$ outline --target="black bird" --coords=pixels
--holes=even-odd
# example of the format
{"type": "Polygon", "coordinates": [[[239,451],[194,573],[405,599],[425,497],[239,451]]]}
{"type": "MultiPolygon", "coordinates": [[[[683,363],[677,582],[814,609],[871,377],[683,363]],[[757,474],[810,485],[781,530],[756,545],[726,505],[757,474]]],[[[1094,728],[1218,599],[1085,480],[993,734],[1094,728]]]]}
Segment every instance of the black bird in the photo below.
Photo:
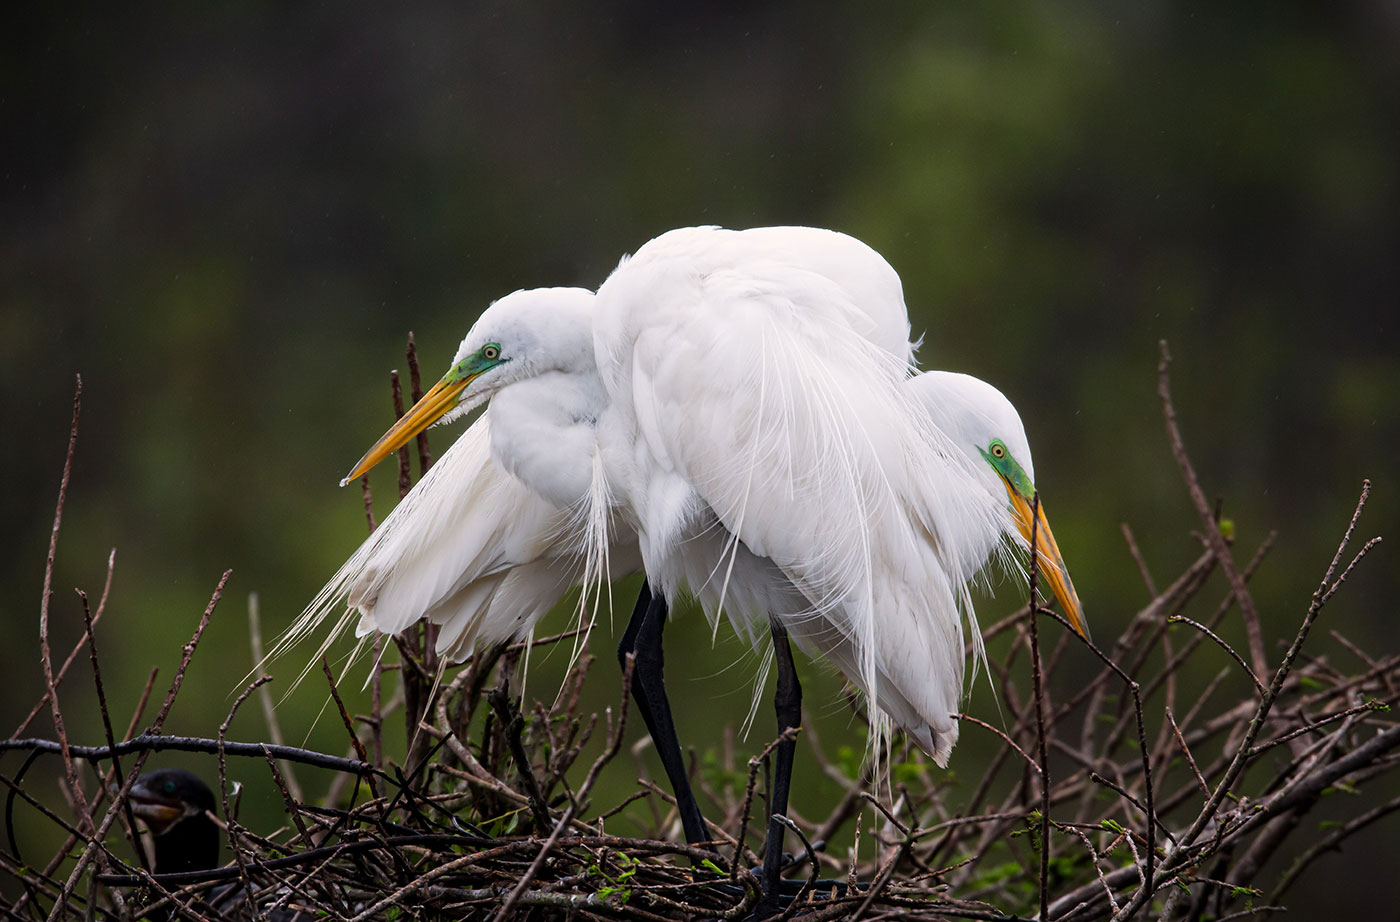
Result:
{"type": "MultiPolygon", "coordinates": [[[[216,801],[211,789],[196,775],[181,769],[163,769],[146,773],[138,777],[129,794],[129,802],[135,815],[145,823],[153,834],[155,874],[165,874],[211,870],[219,866],[221,828],[215,819],[216,801]]],[[[286,907],[256,915],[250,908],[250,892],[241,881],[213,887],[190,905],[201,916],[208,919],[246,920],[256,918],[264,922],[305,922],[309,917],[306,913],[286,907]]],[[[175,914],[168,908],[144,915],[149,919],[173,919],[175,914]]]]}
{"type": "Polygon", "coordinates": [[[128,793],[133,813],[147,824],[153,835],[155,873],[162,874],[213,869],[219,865],[219,827],[213,818],[216,808],[215,798],[209,787],[192,773],[181,769],[162,769],[142,774],[128,793]]]}

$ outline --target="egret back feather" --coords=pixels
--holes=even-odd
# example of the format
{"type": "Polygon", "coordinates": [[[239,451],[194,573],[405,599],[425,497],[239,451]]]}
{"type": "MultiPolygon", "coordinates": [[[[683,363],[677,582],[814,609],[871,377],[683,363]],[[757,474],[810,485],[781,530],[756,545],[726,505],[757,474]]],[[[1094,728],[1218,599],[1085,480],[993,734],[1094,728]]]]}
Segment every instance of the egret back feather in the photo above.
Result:
{"type": "Polygon", "coordinates": [[[649,243],[618,268],[599,291],[595,328],[600,370],[612,400],[614,439],[635,446],[624,475],[648,573],[669,596],[689,573],[734,572],[716,561],[692,559],[711,515],[754,556],[769,558],[806,601],[801,611],[769,611],[785,623],[814,619],[822,623],[798,633],[837,661],[866,695],[877,727],[883,692],[913,705],[900,721],[941,761],[952,746],[963,672],[962,614],[971,615],[964,562],[954,547],[968,530],[993,535],[1002,525],[993,498],[971,473],[971,463],[931,422],[902,384],[907,374],[907,323],[903,352],[895,355],[866,338],[875,326],[846,289],[822,272],[773,258],[759,246],[715,258],[686,232],[675,250],[666,245],[674,232],[649,243]]]}

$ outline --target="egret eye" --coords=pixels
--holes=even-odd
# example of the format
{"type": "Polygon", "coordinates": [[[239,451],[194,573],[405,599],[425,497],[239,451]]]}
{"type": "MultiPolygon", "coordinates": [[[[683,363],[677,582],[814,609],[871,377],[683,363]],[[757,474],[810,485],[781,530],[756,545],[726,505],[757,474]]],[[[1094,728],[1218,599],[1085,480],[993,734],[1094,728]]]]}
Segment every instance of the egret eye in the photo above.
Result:
{"type": "Polygon", "coordinates": [[[498,345],[494,344],[488,344],[481,350],[481,354],[484,359],[494,361],[500,356],[500,349],[498,345]]]}
{"type": "Polygon", "coordinates": [[[999,460],[1005,458],[1006,454],[1005,446],[1000,442],[994,442],[991,446],[991,453],[993,457],[999,460]]]}

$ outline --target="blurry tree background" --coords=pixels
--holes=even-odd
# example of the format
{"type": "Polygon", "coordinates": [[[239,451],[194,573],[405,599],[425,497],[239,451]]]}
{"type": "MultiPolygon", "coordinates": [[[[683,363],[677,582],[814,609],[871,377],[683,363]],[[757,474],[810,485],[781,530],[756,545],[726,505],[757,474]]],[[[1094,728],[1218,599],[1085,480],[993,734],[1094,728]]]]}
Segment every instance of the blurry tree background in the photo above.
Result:
{"type": "MultiPolygon", "coordinates": [[[[1110,639],[1147,598],[1119,531],[1129,522],[1159,580],[1198,555],[1193,515],[1164,438],[1154,386],[1158,338],[1172,342],[1177,409],[1207,492],[1224,497],[1243,557],[1273,528],[1279,544],[1254,582],[1271,655],[1293,633],[1365,476],[1376,481],[1368,534],[1396,523],[1400,429],[1400,6],[1386,0],[1276,4],[1036,2],[739,3],[582,3],[31,5],[6,17],[0,60],[0,454],[2,722],[14,726],[40,691],[35,622],[75,371],[86,380],[83,428],[59,549],[54,602],[55,651],[67,651],[83,623],[72,586],[99,592],[109,548],[118,548],[112,604],[101,631],[110,696],[128,709],[153,664],[168,674],[223,568],[236,573],[167,731],[212,736],[248,668],[246,593],[260,592],[266,632],[286,626],[365,534],[359,494],[335,483],[391,419],[387,379],[413,329],[431,380],[488,301],[521,286],[599,284],[621,255],[672,226],[798,223],[838,228],[870,242],[900,271],[925,366],[969,371],[998,384],[1021,410],[1035,451],[1039,485],[1097,637],[1110,639]]],[[[681,616],[668,635],[683,740],[710,741],[748,707],[752,661],[731,637],[712,652],[703,619],[681,616]]],[[[1400,902],[1393,821],[1357,840],[1292,901],[1341,915],[1400,902]]],[[[1394,653],[1395,556],[1384,548],[1323,619],[1366,647],[1394,653]]],[[[859,739],[836,701],[837,679],[803,668],[827,747],[859,739]]],[[[311,681],[280,709],[292,743],[309,731],[326,695],[311,681]]],[[[64,695],[76,739],[101,738],[83,678],[64,695]]],[[[606,629],[590,684],[601,708],[617,697],[606,629]]],[[[1021,589],[1009,585],[981,609],[987,622],[1019,604],[1021,589]]],[[[310,744],[342,750],[344,730],[323,719],[310,744]]],[[[280,803],[249,796],[244,813],[276,825],[280,803]]],[[[977,745],[964,743],[952,770],[977,777],[977,745]]],[[[262,739],[261,721],[249,707],[232,735],[262,739]]],[[[394,487],[389,466],[374,475],[383,516],[394,487]]],[[[742,757],[770,732],[766,705],[742,757]]],[[[997,706],[981,693],[972,710],[996,721],[997,706]]],[[[554,663],[531,690],[547,698],[554,663]]],[[[1314,653],[1347,655],[1320,635],[1314,653]]],[[[437,455],[456,432],[435,432],[437,455]]]]}

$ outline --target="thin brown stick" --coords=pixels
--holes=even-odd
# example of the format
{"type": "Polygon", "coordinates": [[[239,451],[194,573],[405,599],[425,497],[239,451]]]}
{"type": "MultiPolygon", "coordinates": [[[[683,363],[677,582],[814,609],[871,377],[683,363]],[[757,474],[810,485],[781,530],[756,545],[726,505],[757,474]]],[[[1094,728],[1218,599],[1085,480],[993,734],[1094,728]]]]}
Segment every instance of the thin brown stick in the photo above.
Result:
{"type": "Polygon", "coordinates": [[[1209,798],[1210,790],[1175,720],[1172,710],[1169,706],[1165,711],[1166,718],[1185,758],[1195,778],[1203,793],[1209,798]]]}
{"type": "Polygon", "coordinates": [[[369,532],[372,534],[378,528],[375,516],[369,475],[367,471],[361,477],[362,497],[364,512],[369,532]]]}
{"type": "MultiPolygon", "coordinates": [[[[116,741],[101,675],[100,665],[94,628],[94,619],[89,607],[87,595],[81,590],[77,590],[84,616],[85,634],[88,640],[95,687],[106,741],[109,747],[115,747],[116,741]]],[[[147,871],[151,870],[145,850],[140,841],[140,836],[129,801],[123,801],[122,806],[129,833],[129,837],[141,867],[147,871]]],[[[121,777],[119,757],[113,756],[113,777],[121,777]]]]}
{"type": "MultiPolygon", "coordinates": [[[[218,757],[219,786],[227,839],[244,884],[251,884],[246,860],[238,840],[238,824],[235,818],[235,811],[230,807],[226,752],[227,731],[241,706],[257,689],[272,681],[272,676],[265,674],[256,679],[238,696],[218,730],[219,751],[218,757]]],[[[261,922],[264,916],[256,900],[249,900],[254,919],[261,922]]]]}
{"type": "Polygon", "coordinates": [[[52,526],[43,582],[39,622],[41,661],[55,731],[63,748],[62,758],[68,786],[79,809],[79,828],[89,835],[93,827],[93,817],[68,748],[68,741],[59,700],[49,641],[49,610],[52,593],[52,583],[57,544],[77,440],[82,396],[82,376],[77,374],[69,439],[52,526]]]}
{"type": "Polygon", "coordinates": [[[1201,519],[1203,531],[1209,544],[1227,577],[1240,608],[1254,674],[1264,674],[1268,666],[1259,619],[1252,597],[1221,533],[1217,517],[1207,501],[1186,451],[1176,419],[1176,413],[1171,399],[1169,369],[1171,359],[1166,340],[1159,342],[1158,392],[1162,403],[1164,419],[1171,447],[1192,500],[1201,519]]]}
{"type": "MultiPolygon", "coordinates": [[[[440,625],[432,622],[425,622],[422,626],[423,643],[422,654],[425,665],[430,673],[436,673],[438,669],[436,646],[440,625]]],[[[413,333],[409,331],[406,353],[410,376],[410,394],[415,405],[422,399],[423,393],[419,366],[413,333]]],[[[419,462],[419,480],[426,475],[432,464],[432,457],[429,445],[428,429],[424,428],[416,435],[416,445],[419,462]]],[[[418,764],[414,754],[409,754],[408,765],[418,764]]],[[[425,715],[428,709],[424,708],[425,715]]]]}
{"type": "MultiPolygon", "coordinates": [[[[542,834],[552,826],[550,815],[532,766],[521,739],[524,723],[523,717],[518,708],[504,689],[498,688],[488,694],[488,699],[500,720],[510,753],[520,775],[538,831],[542,834]]],[[[556,838],[559,827],[555,826],[556,838]]]]}
{"type": "Polygon", "coordinates": [[[1157,598],[1158,594],[1156,587],[1148,566],[1137,544],[1132,530],[1126,522],[1121,522],[1120,528],[1132,557],[1150,597],[1157,598]]]}
{"type": "Polygon", "coordinates": [[[604,765],[614,759],[620,750],[627,717],[635,659],[629,654],[623,670],[623,685],[617,720],[605,751],[595,760],[576,794],[578,801],[583,804],[592,789],[604,765]]]}
{"type": "MultiPolygon", "coordinates": [[[[270,687],[266,682],[258,685],[258,697],[266,728],[272,743],[279,746],[286,744],[278,718],[270,687]]],[[[248,613],[250,652],[254,664],[263,663],[265,659],[262,640],[259,595],[252,591],[248,597],[248,613]]],[[[280,773],[285,780],[291,797],[298,802],[304,798],[293,764],[284,762],[280,767],[280,773]]]]}
{"type": "Polygon", "coordinates": [[[573,815],[573,805],[569,804],[565,811],[519,882],[502,904],[499,910],[493,918],[493,922],[505,922],[509,914],[540,870],[542,864],[560,837],[561,832],[566,828],[573,815]]]}
{"type": "Polygon", "coordinates": [[[383,683],[384,665],[382,661],[385,645],[385,636],[376,632],[372,644],[371,654],[373,662],[370,686],[371,690],[371,711],[369,719],[370,733],[370,750],[375,767],[382,769],[384,764],[383,729],[384,710],[383,701],[383,683]]]}
{"type": "Polygon", "coordinates": [[[1268,898],[1268,903],[1277,903],[1285,893],[1311,864],[1327,852],[1340,849],[1341,843],[1353,834],[1383,818],[1400,810],[1400,797],[1396,797],[1350,820],[1316,842],[1293,863],[1281,876],[1268,898]]]}
{"type": "MultiPolygon", "coordinates": [[[[1342,555],[1369,496],[1370,482],[1364,481],[1361,495],[1354,513],[1331,564],[1314,595],[1300,627],[1259,704],[1220,782],[1188,831],[1169,854],[1161,873],[1164,884],[1173,871],[1187,860],[1187,850],[1191,848],[1206,826],[1214,817],[1224,797],[1244,769],[1251,749],[1293,664],[1319,613],[1339,583],[1328,584],[1342,555]]],[[[1149,883],[1123,911],[1129,915],[1145,904],[1155,886],[1155,882],[1149,877],[1149,883]]],[[[1363,547],[1346,572],[1360,560],[1368,547],[1363,547]]]]}
{"type": "MultiPolygon", "coordinates": [[[[39,700],[33,706],[28,714],[9,736],[16,739],[26,732],[42,710],[49,706],[52,696],[46,685],[39,700]]],[[[55,688],[61,685],[74,662],[87,647],[87,635],[85,635],[76,642],[63,663],[55,675],[54,682],[55,688]]],[[[93,624],[96,625],[102,617],[102,606],[100,605],[93,617],[93,624]]]]}
{"type": "Polygon", "coordinates": [[[1038,609],[1036,593],[1039,570],[1038,563],[1039,553],[1036,542],[1039,518],[1039,492],[1032,497],[1030,551],[1030,563],[1028,568],[1030,616],[1027,621],[1032,664],[1032,676],[1037,734],[1038,758],[1040,770],[1041,804],[1039,820],[1040,849],[1039,890],[1040,920],[1048,919],[1049,893],[1049,857],[1050,847],[1049,830],[1050,790],[1049,764],[1045,720],[1044,685],[1038,639],[1038,609]]]}
{"type": "Polygon", "coordinates": [[[1322,727],[1361,713],[1388,710],[1388,706],[1373,699],[1362,704],[1327,716],[1319,720],[1307,723],[1289,732],[1253,747],[1250,752],[1251,758],[1269,749],[1292,740],[1302,735],[1316,731],[1322,727]]]}
{"type": "MultiPolygon", "coordinates": [[[[326,654],[322,652],[321,663],[328,685],[331,696],[350,739],[351,745],[357,757],[362,763],[371,764],[367,753],[354,728],[354,724],[339,693],[336,681],[330,668],[326,654]]],[[[380,799],[373,773],[369,773],[365,776],[371,790],[371,796],[376,800],[380,799]]]]}
{"type": "Polygon", "coordinates": [[[1207,626],[1182,615],[1174,615],[1167,619],[1169,623],[1184,623],[1194,628],[1212,640],[1237,662],[1249,678],[1259,694],[1264,694],[1265,687],[1258,677],[1237,651],[1207,626]]]}
{"type": "MultiPolygon", "coordinates": [[[[150,736],[158,734],[181,687],[190,662],[233,571],[226,570],[219,581],[192,637],[182,648],[182,656],[170,688],[149,730],[150,736]]],[[[104,839],[110,827],[118,815],[118,811],[112,810],[107,813],[70,875],[65,881],[48,918],[48,922],[57,922],[65,910],[77,884],[81,880],[94,857],[95,849],[104,839]]],[[[115,799],[125,799],[144,765],[146,751],[138,755],[115,799]]]]}
{"type": "Polygon", "coordinates": [[[735,851],[730,870],[730,881],[736,879],[740,865],[740,850],[744,847],[759,770],[764,766],[774,750],[783,742],[795,738],[801,728],[791,727],[783,731],[760,752],[748,760],[748,772],[745,793],[740,810],[740,824],[736,838],[735,851]]]}
{"type": "Polygon", "coordinates": [[[283,773],[279,767],[279,762],[272,755],[268,749],[264,746],[264,755],[271,775],[283,799],[284,807],[296,827],[304,847],[309,848],[314,847],[315,843],[303,818],[298,799],[293,793],[289,786],[283,773]]]}
{"type": "Polygon", "coordinates": [[[143,690],[134,709],[122,740],[130,740],[135,733],[147,705],[154,687],[155,681],[158,676],[158,667],[153,666],[149,671],[143,690]]]}
{"type": "MultiPolygon", "coordinates": [[[[408,334],[406,354],[410,375],[411,396],[415,405],[422,397],[423,391],[414,335],[411,330],[408,334]]],[[[433,460],[429,444],[428,429],[424,428],[417,436],[416,444],[419,461],[419,479],[426,475],[432,464],[433,460]]]]}
{"type": "Polygon", "coordinates": [[[792,831],[802,843],[809,866],[808,877],[797,894],[793,896],[789,904],[780,915],[778,922],[788,922],[801,907],[804,899],[817,883],[820,866],[811,842],[796,823],[785,815],[773,814],[773,819],[792,831]]]}
{"type": "MultiPolygon", "coordinates": [[[[404,498],[411,488],[411,477],[410,454],[406,444],[397,449],[398,467],[398,487],[400,501],[404,498]]],[[[400,378],[397,370],[390,371],[394,414],[396,421],[404,415],[405,409],[400,378]]]]}

